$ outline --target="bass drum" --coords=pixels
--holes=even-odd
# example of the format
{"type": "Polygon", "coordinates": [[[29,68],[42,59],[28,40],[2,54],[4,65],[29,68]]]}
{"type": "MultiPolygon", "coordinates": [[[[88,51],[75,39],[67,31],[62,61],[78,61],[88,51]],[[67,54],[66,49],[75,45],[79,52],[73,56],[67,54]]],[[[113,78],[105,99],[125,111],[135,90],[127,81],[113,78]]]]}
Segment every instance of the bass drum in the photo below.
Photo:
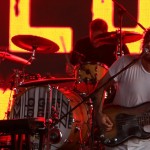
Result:
{"type": "MultiPolygon", "coordinates": [[[[37,87],[32,87],[28,88],[25,92],[18,96],[17,96],[12,107],[10,115],[10,119],[23,118],[34,118],[43,117],[47,120],[51,120],[52,122],[61,118],[62,117],[75,106],[82,101],[82,99],[78,94],[73,91],[63,89],[59,89],[55,87],[47,86],[41,86],[37,87]]],[[[45,137],[48,135],[49,138],[45,138],[44,143],[46,148],[48,143],[49,144],[50,150],[63,149],[61,150],[71,149],[78,150],[82,145],[83,147],[83,142],[87,139],[89,126],[88,121],[88,113],[87,109],[86,104],[83,103],[73,111],[70,113],[52,128],[49,128],[49,133],[46,133],[45,137]],[[46,140],[49,139],[48,141],[46,140]]],[[[35,137],[31,137],[32,148],[33,150],[37,150],[39,145],[39,140],[38,142],[39,136],[38,138],[37,134],[33,136],[35,137]]]]}

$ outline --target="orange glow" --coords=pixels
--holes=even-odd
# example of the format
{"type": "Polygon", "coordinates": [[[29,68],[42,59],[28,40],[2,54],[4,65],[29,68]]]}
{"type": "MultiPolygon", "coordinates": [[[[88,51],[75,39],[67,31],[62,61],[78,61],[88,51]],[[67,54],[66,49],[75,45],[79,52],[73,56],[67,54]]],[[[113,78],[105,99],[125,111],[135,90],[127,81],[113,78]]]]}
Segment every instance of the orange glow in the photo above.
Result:
{"type": "Polygon", "coordinates": [[[1,105],[0,114],[0,119],[6,119],[7,117],[5,114],[7,111],[9,107],[9,103],[11,108],[11,106],[13,93],[11,90],[6,90],[4,94],[3,91],[3,89],[0,89],[0,107],[1,105]]]}

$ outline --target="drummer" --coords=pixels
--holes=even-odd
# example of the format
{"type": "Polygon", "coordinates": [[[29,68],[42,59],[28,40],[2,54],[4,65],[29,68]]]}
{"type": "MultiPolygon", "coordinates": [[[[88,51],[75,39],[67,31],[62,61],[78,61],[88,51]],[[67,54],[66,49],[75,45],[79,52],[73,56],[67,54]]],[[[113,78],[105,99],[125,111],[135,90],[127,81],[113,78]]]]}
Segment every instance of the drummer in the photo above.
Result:
{"type": "MultiPolygon", "coordinates": [[[[100,42],[101,38],[105,38],[109,37],[111,32],[109,34],[108,30],[108,26],[106,22],[102,19],[97,18],[97,19],[94,20],[90,22],[89,27],[89,36],[87,37],[85,37],[77,41],[73,49],[71,56],[70,61],[73,66],[70,65],[71,64],[67,64],[66,68],[66,72],[71,75],[73,67],[74,66],[78,64],[80,64],[84,62],[95,62],[95,63],[99,62],[104,64],[108,66],[109,67],[117,58],[117,51],[118,47],[116,42],[114,43],[110,41],[104,41],[100,42]]],[[[124,44],[123,43],[121,50],[122,50],[122,54],[129,54],[129,50],[127,46],[124,44]]]]}

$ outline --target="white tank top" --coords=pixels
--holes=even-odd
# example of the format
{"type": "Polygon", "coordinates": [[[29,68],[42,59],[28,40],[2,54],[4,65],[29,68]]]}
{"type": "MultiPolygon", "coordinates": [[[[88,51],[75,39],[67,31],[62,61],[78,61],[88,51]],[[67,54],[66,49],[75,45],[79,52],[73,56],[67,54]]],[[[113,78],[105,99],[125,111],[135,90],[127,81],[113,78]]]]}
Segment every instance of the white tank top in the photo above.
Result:
{"type": "MultiPolygon", "coordinates": [[[[115,81],[119,82],[118,83],[118,86],[115,97],[113,103],[118,105],[128,107],[132,107],[148,101],[150,101],[150,73],[146,71],[143,67],[141,63],[141,62],[140,58],[135,64],[120,74],[116,77],[115,76],[115,81]]],[[[137,57],[137,55],[132,56],[128,55],[125,55],[120,58],[110,67],[109,72],[111,76],[112,76],[118,72],[124,67],[137,57]]]]}

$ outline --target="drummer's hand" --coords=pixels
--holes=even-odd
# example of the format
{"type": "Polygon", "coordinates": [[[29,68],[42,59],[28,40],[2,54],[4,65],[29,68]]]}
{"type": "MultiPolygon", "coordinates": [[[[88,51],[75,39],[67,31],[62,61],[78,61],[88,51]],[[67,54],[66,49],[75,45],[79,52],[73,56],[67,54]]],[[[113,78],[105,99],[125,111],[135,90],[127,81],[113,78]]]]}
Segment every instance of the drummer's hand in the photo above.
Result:
{"type": "Polygon", "coordinates": [[[66,65],[66,72],[69,76],[74,77],[74,66],[72,64],[68,63],[66,65]]]}
{"type": "Polygon", "coordinates": [[[109,117],[105,114],[103,113],[99,113],[98,117],[97,115],[98,125],[100,126],[104,126],[104,129],[108,132],[112,130],[113,126],[113,124],[109,117]]]}

